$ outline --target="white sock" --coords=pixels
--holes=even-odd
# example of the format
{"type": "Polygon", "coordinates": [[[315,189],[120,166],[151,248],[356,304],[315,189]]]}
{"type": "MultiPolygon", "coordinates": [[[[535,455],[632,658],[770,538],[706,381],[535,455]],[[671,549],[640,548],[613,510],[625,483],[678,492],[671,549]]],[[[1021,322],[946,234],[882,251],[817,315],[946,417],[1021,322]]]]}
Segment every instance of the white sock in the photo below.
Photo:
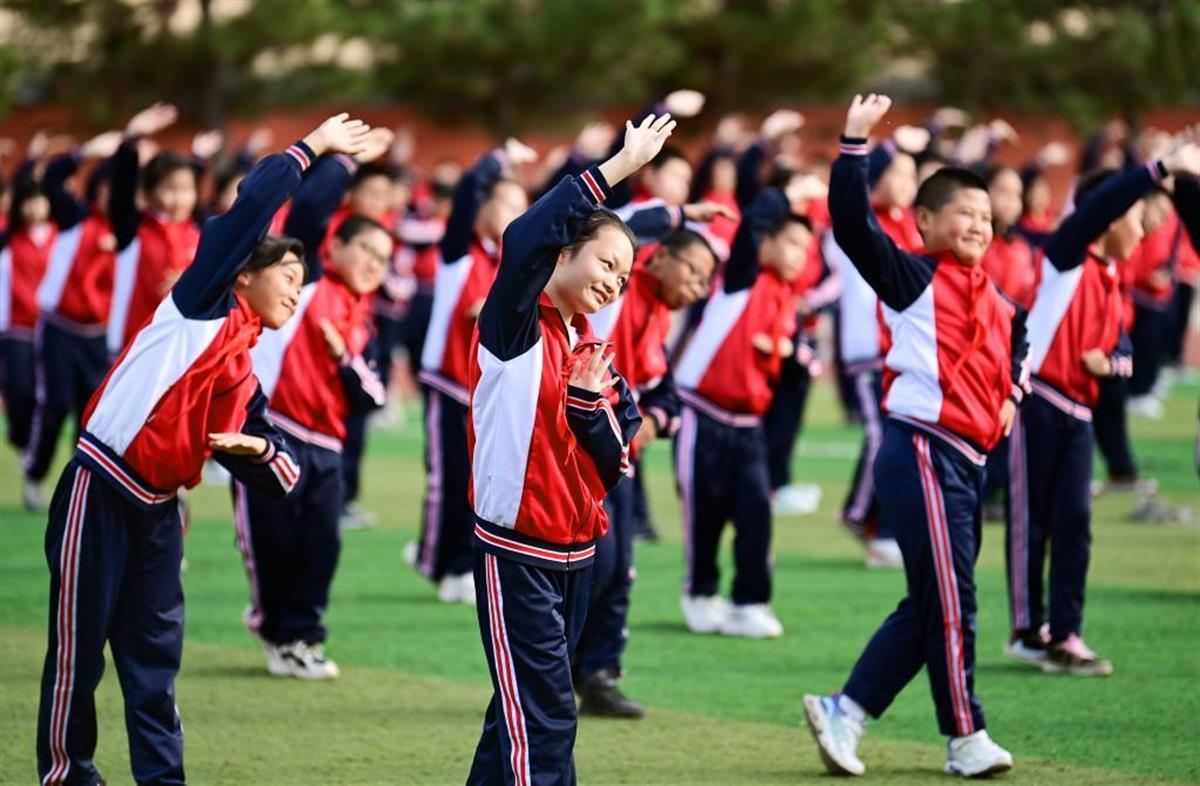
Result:
{"type": "Polygon", "coordinates": [[[865,724],[868,718],[865,709],[850,697],[843,693],[838,695],[836,700],[840,709],[850,717],[860,723],[865,724]]]}

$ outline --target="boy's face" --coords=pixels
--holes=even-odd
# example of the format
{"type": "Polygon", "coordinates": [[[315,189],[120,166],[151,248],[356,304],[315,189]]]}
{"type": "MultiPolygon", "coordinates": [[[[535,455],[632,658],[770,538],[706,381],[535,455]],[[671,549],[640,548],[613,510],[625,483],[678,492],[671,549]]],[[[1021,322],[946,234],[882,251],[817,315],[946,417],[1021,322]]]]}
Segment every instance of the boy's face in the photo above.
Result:
{"type": "Polygon", "coordinates": [[[665,248],[659,248],[651,259],[648,269],[659,279],[662,300],[673,310],[687,306],[697,301],[707,293],[711,277],[716,264],[713,254],[699,242],[694,242],[675,253],[665,248]]]}
{"type": "Polygon", "coordinates": [[[1034,214],[1041,213],[1049,207],[1051,199],[1051,194],[1048,182],[1044,177],[1037,177],[1030,182],[1029,190],[1025,198],[1030,212],[1034,214]]]}
{"type": "Polygon", "coordinates": [[[873,204],[880,207],[887,208],[895,207],[904,208],[911,206],[917,191],[916,166],[913,158],[906,154],[898,153],[876,183],[871,195],[873,204]]]}
{"type": "Polygon", "coordinates": [[[50,217],[50,204],[48,198],[40,193],[25,199],[20,206],[21,219],[26,227],[31,227],[45,223],[50,217]]]}
{"type": "Polygon", "coordinates": [[[917,224],[927,249],[932,252],[947,250],[951,252],[963,263],[969,266],[977,264],[984,254],[992,239],[993,233],[991,203],[987,192],[977,188],[959,188],[948,202],[935,212],[922,207],[917,210],[916,216],[917,224]]]}
{"type": "Polygon", "coordinates": [[[173,170],[164,176],[155,186],[148,195],[151,207],[156,211],[165,215],[171,223],[179,223],[187,220],[192,216],[197,200],[197,191],[195,177],[191,169],[186,167],[173,170]]]}
{"type": "Polygon", "coordinates": [[[495,184],[490,196],[481,207],[477,217],[476,230],[480,235],[498,243],[507,226],[528,208],[528,198],[523,188],[515,182],[502,181],[495,184]]]}
{"type": "Polygon", "coordinates": [[[356,185],[350,194],[350,206],[353,213],[375,220],[379,222],[392,207],[393,183],[389,177],[382,175],[374,175],[364,179],[356,185]]]}
{"type": "Polygon", "coordinates": [[[593,314],[616,299],[628,278],[633,264],[633,248],[627,236],[619,228],[606,226],[599,230],[597,236],[580,247],[573,255],[566,248],[560,254],[552,282],[556,292],[571,309],[578,313],[593,314]]]}
{"type": "Polygon", "coordinates": [[[813,233],[803,224],[791,220],[781,228],[776,234],[767,236],[762,242],[759,249],[761,264],[765,267],[775,270],[784,281],[794,281],[803,270],[807,261],[813,233]]]}
{"type": "Polygon", "coordinates": [[[732,159],[725,157],[720,157],[714,162],[711,173],[711,188],[713,192],[724,194],[732,194],[736,191],[737,176],[736,165],[732,159]]]}
{"type": "Polygon", "coordinates": [[[1139,200],[1121,217],[1111,224],[1100,240],[1101,247],[1105,256],[1114,259],[1124,260],[1128,258],[1144,237],[1145,200],[1139,200]]]}
{"type": "Polygon", "coordinates": [[[1020,217],[1022,206],[1022,184],[1019,175],[1011,169],[1003,169],[995,176],[988,188],[988,192],[996,225],[1006,229],[1014,225],[1020,217]]]}
{"type": "Polygon", "coordinates": [[[670,158],[656,169],[652,168],[646,171],[644,183],[651,194],[671,205],[678,206],[684,205],[687,201],[691,185],[692,175],[692,167],[687,161],[680,158],[670,158]]]}
{"type": "Polygon", "coordinates": [[[365,295],[376,291],[382,284],[386,276],[393,250],[393,241],[390,235],[381,229],[370,227],[361,231],[348,241],[343,241],[335,235],[330,241],[330,262],[348,288],[357,295],[365,295]]]}
{"type": "Polygon", "coordinates": [[[295,313],[304,276],[303,265],[294,253],[288,252],[279,263],[254,271],[244,271],[237,277],[236,290],[247,302],[250,308],[260,319],[264,327],[274,329],[282,327],[295,313]]]}

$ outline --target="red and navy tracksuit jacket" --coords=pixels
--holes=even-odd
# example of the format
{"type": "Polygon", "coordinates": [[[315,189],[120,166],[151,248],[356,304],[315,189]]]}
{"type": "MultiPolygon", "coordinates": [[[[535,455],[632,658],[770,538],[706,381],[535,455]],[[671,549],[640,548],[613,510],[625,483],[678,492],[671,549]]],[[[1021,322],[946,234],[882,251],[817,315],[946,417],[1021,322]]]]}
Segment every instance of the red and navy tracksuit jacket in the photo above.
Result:
{"type": "Polygon", "coordinates": [[[605,495],[629,470],[628,443],[642,421],[626,384],[621,380],[605,395],[568,386],[572,366],[584,360],[601,345],[581,313],[568,325],[542,290],[552,275],[560,250],[571,243],[584,219],[611,193],[598,168],[592,167],[579,176],[563,180],[506,229],[497,277],[481,313],[470,361],[470,411],[468,441],[472,465],[471,500],[477,519],[477,546],[487,552],[550,569],[567,570],[591,564],[595,540],[606,533],[609,524],[602,503],[605,495]]]}
{"type": "Polygon", "coordinates": [[[1027,311],[1032,307],[1037,291],[1040,275],[1040,252],[1014,227],[1005,232],[995,234],[980,264],[1002,292],[1027,311]]]}
{"type": "Polygon", "coordinates": [[[179,487],[193,488],[200,480],[203,461],[211,455],[242,480],[269,493],[287,493],[298,481],[294,459],[279,446],[278,432],[266,421],[267,400],[253,372],[249,350],[258,342],[262,322],[233,290],[235,277],[264,234],[271,215],[296,189],[312,155],[302,142],[282,154],[263,160],[242,183],[238,200],[228,213],[208,220],[195,259],[117,360],[86,409],[76,457],[139,506],[148,507],[171,499],[179,487]],[[268,437],[272,448],[259,460],[211,452],[207,446],[208,433],[239,431],[268,437]]]}
{"type": "Polygon", "coordinates": [[[114,354],[129,344],[134,335],[151,316],[170,288],[197,253],[200,230],[190,218],[180,223],[170,222],[152,212],[141,213],[136,207],[136,194],[138,187],[138,163],[137,140],[124,141],[113,158],[108,214],[116,239],[116,258],[112,301],[108,324],[108,351],[114,354]]]}
{"type": "Polygon", "coordinates": [[[363,356],[369,341],[370,298],[353,293],[333,271],[326,270],[321,247],[325,229],[338,205],[352,174],[343,156],[325,156],[317,161],[294,196],[290,214],[285,226],[285,235],[298,238],[306,247],[307,272],[296,314],[280,329],[265,331],[251,353],[254,369],[268,402],[267,417],[278,428],[297,442],[340,453],[346,436],[346,417],[381,407],[387,402],[382,382],[363,356]],[[339,362],[329,355],[321,328],[321,322],[330,321],[346,344],[345,356],[339,362]]]}
{"type": "Polygon", "coordinates": [[[497,149],[481,157],[476,164],[463,175],[455,189],[453,207],[440,242],[441,259],[438,265],[430,318],[421,358],[420,381],[463,405],[467,403],[471,343],[479,310],[493,283],[498,266],[499,250],[491,239],[476,236],[474,225],[487,193],[501,177],[505,161],[504,151],[497,149]]]}
{"type": "Polygon", "coordinates": [[[7,235],[0,233],[0,383],[6,414],[8,440],[16,449],[24,450],[29,445],[34,427],[37,391],[34,336],[37,319],[36,292],[42,279],[55,244],[58,229],[48,223],[32,231],[20,230],[7,235]]]}

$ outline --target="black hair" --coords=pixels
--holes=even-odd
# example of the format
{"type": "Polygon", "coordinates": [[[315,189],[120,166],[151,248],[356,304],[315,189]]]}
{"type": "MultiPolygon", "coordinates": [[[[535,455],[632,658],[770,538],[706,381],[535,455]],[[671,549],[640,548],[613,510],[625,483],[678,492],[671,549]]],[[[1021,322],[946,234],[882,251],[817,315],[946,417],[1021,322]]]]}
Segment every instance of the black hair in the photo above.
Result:
{"type": "Polygon", "coordinates": [[[214,197],[218,197],[236,180],[243,177],[248,174],[249,168],[235,162],[217,171],[214,178],[214,197]]]}
{"type": "MultiPolygon", "coordinates": [[[[983,177],[986,186],[990,187],[1000,175],[1006,172],[1012,172],[1020,178],[1020,174],[1014,166],[1003,164],[998,164],[990,167],[984,172],[983,177]]],[[[1022,186],[1024,189],[1024,182],[1022,179],[1022,186]]]]}
{"type": "Polygon", "coordinates": [[[1078,181],[1073,197],[1074,204],[1077,208],[1086,202],[1098,187],[1118,174],[1118,170],[1111,168],[1098,168],[1085,173],[1078,181]]]}
{"type": "Polygon", "coordinates": [[[706,238],[696,231],[685,228],[680,228],[667,235],[660,243],[660,248],[672,255],[677,255],[696,245],[702,246],[713,258],[715,263],[719,261],[717,255],[706,238]]]}
{"type": "Polygon", "coordinates": [[[40,182],[29,180],[19,179],[14,183],[9,212],[8,231],[11,235],[20,230],[26,229],[21,213],[21,209],[24,203],[39,196],[45,197],[46,193],[40,182]]]}
{"type": "Polygon", "coordinates": [[[384,232],[391,238],[391,234],[382,224],[375,220],[365,216],[354,214],[342,221],[335,233],[335,237],[342,243],[347,243],[365,232],[376,230],[384,232]]]}
{"type": "Polygon", "coordinates": [[[790,224],[798,224],[804,226],[810,233],[814,232],[813,224],[810,218],[806,215],[788,211],[777,221],[769,227],[766,234],[770,237],[775,237],[785,230],[790,224]]]}
{"type": "Polygon", "coordinates": [[[592,240],[596,239],[602,229],[611,227],[620,230],[630,242],[635,252],[638,246],[635,234],[617,214],[605,208],[597,208],[583,222],[571,243],[566,248],[573,257],[582,247],[592,240]]]}
{"type": "Polygon", "coordinates": [[[291,237],[270,235],[261,240],[252,253],[243,269],[248,272],[258,272],[279,264],[289,252],[295,255],[302,266],[307,271],[304,246],[300,240],[291,237]]]}
{"type": "Polygon", "coordinates": [[[690,161],[681,149],[668,145],[662,148],[649,163],[648,167],[655,170],[659,169],[671,160],[680,160],[690,165],[690,161]]]}
{"type": "Polygon", "coordinates": [[[952,200],[959,191],[973,189],[987,192],[987,184],[983,177],[971,170],[962,167],[946,166],[934,173],[919,186],[913,205],[914,209],[922,207],[935,213],[952,200]]]}
{"type": "Polygon", "coordinates": [[[384,177],[393,182],[399,179],[399,173],[395,168],[388,165],[376,163],[367,163],[359,166],[352,177],[349,188],[353,190],[367,180],[374,177],[384,177]]]}
{"type": "Polygon", "coordinates": [[[173,151],[163,151],[156,154],[146,165],[142,170],[141,177],[142,186],[146,192],[151,192],[164,180],[176,171],[185,170],[195,175],[188,159],[173,151]]]}
{"type": "Polygon", "coordinates": [[[89,205],[96,205],[99,200],[99,191],[102,186],[110,181],[112,168],[111,159],[105,159],[94,167],[88,177],[85,186],[84,194],[86,200],[89,205]]]}

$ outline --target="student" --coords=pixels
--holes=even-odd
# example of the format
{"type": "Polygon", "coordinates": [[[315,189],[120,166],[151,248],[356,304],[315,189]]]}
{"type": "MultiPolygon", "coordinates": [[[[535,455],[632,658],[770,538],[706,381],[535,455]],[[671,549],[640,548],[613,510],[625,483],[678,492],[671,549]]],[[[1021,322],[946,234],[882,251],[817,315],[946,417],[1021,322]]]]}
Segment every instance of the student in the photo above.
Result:
{"type": "Polygon", "coordinates": [[[676,366],[675,375],[683,408],[675,448],[677,485],[683,505],[686,574],[681,606],[687,625],[694,633],[715,633],[756,638],[781,636],[784,629],[770,609],[771,587],[770,557],[771,515],[766,440],[761,426],[785,357],[793,354],[796,310],[791,284],[805,266],[813,233],[808,219],[791,211],[800,200],[776,188],[766,188],[745,209],[719,288],[709,299],[700,322],[676,366]],[[735,526],[735,576],[732,587],[732,607],[720,596],[717,554],[721,532],[730,518],[735,526]]]}
{"type": "Polygon", "coordinates": [[[586,615],[595,541],[609,529],[602,500],[628,471],[628,442],[642,423],[627,387],[610,366],[611,356],[592,334],[586,317],[614,299],[631,271],[635,237],[613,213],[598,208],[612,188],[654,157],[676,124],[666,115],[626,124],[625,146],[606,162],[560,182],[506,229],[498,275],[480,314],[470,369],[468,439],[472,470],[471,501],[475,513],[477,614],[494,690],[467,783],[476,784],[575,782],[573,751],[577,720],[570,662],[586,615]]]}
{"type": "Polygon", "coordinates": [[[1200,172],[1200,152],[1195,145],[1195,130],[1165,158],[1119,175],[1113,170],[1100,170],[1084,177],[1075,193],[1076,209],[1047,240],[1038,295],[1028,320],[1033,395],[1014,429],[1011,449],[1008,566],[1012,631],[1005,653],[1049,672],[1099,676],[1111,674],[1113,664],[1097,656],[1082,640],[1083,607],[1090,550],[1090,517],[1093,444],[1092,419],[1103,379],[1129,376],[1136,361],[1122,326],[1123,304],[1114,260],[1126,258],[1143,237],[1144,196],[1166,175],[1200,172]],[[1043,575],[1047,538],[1050,542],[1049,631],[1044,634],[1043,575]]]}
{"type": "Polygon", "coordinates": [[[999,289],[1012,300],[1026,310],[1032,307],[1037,288],[1040,257],[1031,243],[1018,230],[1017,224],[1021,216],[1023,188],[1019,173],[1011,166],[999,165],[991,168],[983,175],[987,184],[993,219],[993,240],[980,264],[999,289]]]}
{"type": "MultiPolygon", "coordinates": [[[[50,203],[43,187],[32,180],[22,179],[16,182],[9,212],[7,233],[0,236],[0,352],[4,364],[0,372],[8,441],[18,451],[25,451],[31,440],[37,395],[35,364],[35,329],[37,322],[36,293],[45,273],[58,232],[51,219],[50,203]]],[[[38,512],[47,510],[41,483],[26,476],[23,485],[23,503],[28,510],[38,512]]]]}
{"type": "Polygon", "coordinates": [[[460,178],[455,190],[454,204],[441,244],[441,255],[419,377],[425,391],[426,421],[426,484],[421,530],[415,564],[419,571],[436,585],[441,602],[475,604],[472,539],[474,523],[467,492],[470,473],[466,433],[471,342],[476,320],[494,280],[499,260],[501,238],[507,226],[529,206],[523,187],[504,171],[537,159],[535,152],[513,138],[503,146],[486,154],[460,178]]]}
{"type": "Polygon", "coordinates": [[[135,115],[125,127],[125,138],[113,158],[109,196],[108,215],[116,240],[116,258],[112,302],[107,329],[107,348],[111,356],[117,355],[149,318],[195,255],[199,238],[199,229],[193,219],[197,198],[196,176],[189,159],[169,151],[160,151],[139,171],[138,147],[143,137],[156,133],[175,122],[176,112],[172,105],[158,103],[135,115]],[[137,209],[139,188],[145,199],[146,211],[137,209]]]}
{"type": "MultiPolygon", "coordinates": [[[[327,245],[321,244],[328,223],[357,164],[356,158],[339,155],[319,158],[295,194],[284,235],[296,238],[306,249],[307,268],[296,317],[282,329],[266,331],[250,353],[267,402],[267,419],[282,432],[296,459],[302,477],[294,493],[281,500],[238,481],[233,484],[235,527],[251,590],[251,604],[245,616],[246,626],[262,643],[269,674],[313,680],[335,679],[340,673],[337,664],[323,653],[327,634],[323,621],[341,547],[338,522],[342,495],[342,450],[346,434],[345,417],[383,407],[386,397],[382,382],[364,357],[369,339],[369,298],[383,282],[392,254],[392,237],[382,225],[356,214],[344,219],[327,245]]],[[[382,135],[372,135],[358,157],[368,161],[387,147],[382,135]]]]}
{"type": "MultiPolygon", "coordinates": [[[[718,258],[705,238],[691,229],[679,229],[657,242],[641,247],[625,290],[591,319],[597,338],[610,342],[614,350],[613,366],[634,392],[643,421],[631,446],[631,458],[636,467],[638,456],[655,437],[671,438],[679,426],[679,404],[664,345],[672,326],[671,313],[687,307],[705,295],[718,258]]],[[[635,718],[644,716],[644,708],[624,695],[618,685],[624,674],[621,661],[628,637],[628,616],[634,572],[633,561],[634,521],[632,483],[620,483],[604,500],[611,527],[597,544],[591,604],[577,650],[574,674],[582,714],[635,718]]]]}
{"type": "Polygon", "coordinates": [[[175,706],[174,683],[182,655],[183,599],[180,578],[182,528],[174,490],[198,484],[204,459],[212,455],[241,480],[282,496],[298,481],[296,464],[279,434],[265,419],[266,401],[251,370],[249,350],[263,327],[280,328],[296,310],[303,270],[298,242],[262,237],[273,214],[299,185],[302,172],[315,155],[330,149],[356,153],[367,127],[339,114],[283,153],[264,160],[247,179],[235,207],[207,224],[195,260],[118,359],[87,408],[75,455],[64,469],[51,505],[45,550],[50,570],[50,621],[38,721],[37,750],[39,776],[43,784],[90,783],[102,780],[92,761],[97,738],[94,693],[103,672],[105,642],[110,644],[125,700],[132,773],[135,782],[184,784],[182,726],[175,706]]]}
{"type": "Polygon", "coordinates": [[[51,466],[63,425],[68,415],[74,413],[77,432],[84,408],[108,370],[109,360],[105,342],[106,324],[111,302],[116,240],[106,214],[110,158],[120,141],[121,133],[114,131],[97,136],[72,153],[55,158],[47,164],[43,180],[58,233],[41,285],[37,291],[39,322],[35,352],[38,398],[32,433],[25,459],[26,482],[40,487],[51,466]],[[105,159],[94,167],[85,187],[86,198],[80,200],[67,190],[66,184],[85,159],[105,159]]]}
{"type": "Polygon", "coordinates": [[[892,529],[902,552],[908,593],[868,643],[841,692],[831,696],[804,696],[807,723],[830,773],[860,775],[866,770],[856,751],[868,715],[877,719],[924,666],[928,670],[939,728],[948,737],[947,772],[970,776],[1010,769],[1013,757],[988,738],[981,705],[974,692],[975,587],[973,573],[979,546],[981,495],[985,454],[1009,428],[1024,391],[1024,330],[1020,312],[1001,295],[978,265],[992,237],[991,210],[984,180],[971,171],[946,166],[921,185],[913,204],[925,251],[920,255],[902,250],[881,229],[869,205],[867,136],[890,108],[890,98],[873,95],[855,98],[848,111],[841,152],[831,174],[830,205],[837,243],[879,296],[889,344],[885,364],[883,441],[874,466],[881,524],[892,529]]]}

